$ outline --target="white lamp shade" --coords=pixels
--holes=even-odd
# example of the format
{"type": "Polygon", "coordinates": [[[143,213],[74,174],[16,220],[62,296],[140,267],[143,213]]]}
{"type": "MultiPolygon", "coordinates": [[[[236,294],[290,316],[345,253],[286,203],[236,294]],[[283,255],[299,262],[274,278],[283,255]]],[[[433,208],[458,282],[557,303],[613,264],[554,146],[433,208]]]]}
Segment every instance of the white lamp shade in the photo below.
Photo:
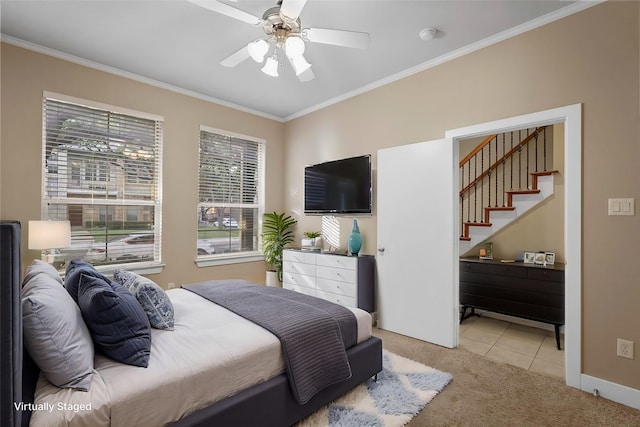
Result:
{"type": "Polygon", "coordinates": [[[71,242],[70,221],[46,221],[28,221],[28,248],[34,250],[42,250],[58,248],[66,248],[71,246],[71,242]]]}
{"type": "Polygon", "coordinates": [[[272,55],[274,56],[269,57],[266,62],[265,65],[261,68],[262,72],[268,75],[273,77],[277,77],[278,75],[278,60],[276,55],[272,55]]]}
{"type": "Polygon", "coordinates": [[[269,49],[269,45],[264,39],[260,39],[248,44],[248,48],[249,54],[254,61],[261,63],[264,61],[264,58],[267,53],[269,49]]]}
{"type": "Polygon", "coordinates": [[[289,36],[285,41],[285,52],[287,56],[291,59],[297,58],[304,54],[305,48],[305,44],[303,40],[299,37],[295,36],[289,36]]]}
{"type": "Polygon", "coordinates": [[[299,56],[291,59],[291,62],[293,67],[296,74],[296,76],[298,76],[310,68],[311,66],[302,55],[299,56]]]}

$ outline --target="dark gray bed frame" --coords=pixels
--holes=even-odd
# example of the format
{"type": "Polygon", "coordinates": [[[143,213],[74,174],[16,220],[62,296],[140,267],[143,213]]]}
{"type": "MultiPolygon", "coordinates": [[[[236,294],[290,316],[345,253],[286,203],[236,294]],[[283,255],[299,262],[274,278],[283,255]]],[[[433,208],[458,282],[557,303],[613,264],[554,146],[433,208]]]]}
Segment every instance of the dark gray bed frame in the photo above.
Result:
{"type": "MultiPolygon", "coordinates": [[[[327,387],[303,405],[298,404],[292,394],[285,374],[244,390],[232,396],[186,416],[171,425],[178,426],[209,426],[213,425],[232,426],[258,425],[279,427],[292,425],[376,374],[382,370],[382,341],[376,337],[371,338],[347,351],[353,376],[348,380],[327,387]]],[[[31,413],[16,410],[14,403],[32,403],[39,370],[22,346],[22,316],[20,300],[20,290],[22,273],[21,256],[21,227],[18,221],[0,221],[0,352],[1,356],[0,371],[0,426],[28,426],[31,413]]]]}

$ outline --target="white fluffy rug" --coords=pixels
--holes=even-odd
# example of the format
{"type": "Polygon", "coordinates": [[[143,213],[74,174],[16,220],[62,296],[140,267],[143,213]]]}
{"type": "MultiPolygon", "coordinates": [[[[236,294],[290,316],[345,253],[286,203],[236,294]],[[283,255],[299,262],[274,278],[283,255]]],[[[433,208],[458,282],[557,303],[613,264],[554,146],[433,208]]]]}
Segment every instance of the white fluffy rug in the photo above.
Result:
{"type": "Polygon", "coordinates": [[[298,427],[323,427],[327,426],[340,427],[358,427],[362,426],[381,427],[393,427],[405,425],[409,420],[426,406],[452,379],[451,375],[386,351],[383,352],[383,371],[378,374],[377,382],[371,379],[357,387],[331,404],[321,409],[296,425],[298,427]]]}

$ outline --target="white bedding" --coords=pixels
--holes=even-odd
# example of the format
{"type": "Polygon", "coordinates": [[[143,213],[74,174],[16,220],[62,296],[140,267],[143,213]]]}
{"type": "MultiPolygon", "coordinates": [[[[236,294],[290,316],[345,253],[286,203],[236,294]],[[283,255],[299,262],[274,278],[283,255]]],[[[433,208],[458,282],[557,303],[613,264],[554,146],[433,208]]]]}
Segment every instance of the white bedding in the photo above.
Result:
{"type": "MultiPolygon", "coordinates": [[[[38,410],[33,411],[30,425],[35,427],[68,425],[93,427],[104,426],[124,427],[129,426],[161,426],[253,385],[263,382],[284,372],[284,362],[278,339],[268,331],[193,293],[182,289],[172,289],[167,292],[173,304],[175,313],[175,331],[152,330],[151,354],[148,369],[118,363],[96,354],[92,384],[89,392],[85,392],[56,388],[40,375],[35,398],[38,410]]],[[[353,307],[358,323],[358,344],[370,337],[372,330],[370,314],[353,307]]]]}

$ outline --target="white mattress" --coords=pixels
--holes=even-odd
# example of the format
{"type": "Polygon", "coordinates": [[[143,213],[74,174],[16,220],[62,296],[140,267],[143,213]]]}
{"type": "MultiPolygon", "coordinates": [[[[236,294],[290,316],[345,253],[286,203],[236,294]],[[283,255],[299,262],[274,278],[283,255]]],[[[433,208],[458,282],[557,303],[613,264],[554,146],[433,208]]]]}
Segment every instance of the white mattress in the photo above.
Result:
{"type": "MultiPolygon", "coordinates": [[[[263,382],[284,372],[284,362],[278,339],[268,331],[193,293],[182,289],[172,289],[167,292],[173,304],[175,313],[175,331],[152,330],[152,343],[150,360],[147,369],[118,363],[96,354],[92,384],[89,392],[56,388],[40,375],[34,403],[44,409],[33,412],[30,425],[35,427],[68,425],[93,427],[104,426],[124,427],[161,426],[253,385],[263,382]]],[[[358,343],[372,336],[371,316],[363,310],[352,308],[358,322],[358,343]]]]}

